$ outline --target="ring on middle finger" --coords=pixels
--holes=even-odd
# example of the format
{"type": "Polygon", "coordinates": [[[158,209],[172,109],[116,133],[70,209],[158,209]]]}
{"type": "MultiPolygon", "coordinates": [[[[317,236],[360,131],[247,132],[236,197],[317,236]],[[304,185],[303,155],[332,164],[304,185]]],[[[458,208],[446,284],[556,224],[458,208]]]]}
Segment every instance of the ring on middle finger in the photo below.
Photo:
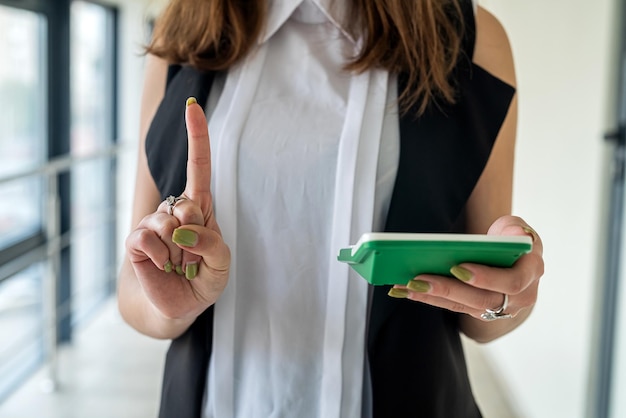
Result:
{"type": "Polygon", "coordinates": [[[481,318],[486,321],[492,321],[498,319],[509,319],[513,316],[504,312],[507,309],[508,305],[509,298],[507,294],[503,294],[504,299],[502,304],[496,308],[492,309],[487,308],[484,313],[481,314],[481,318]]]}

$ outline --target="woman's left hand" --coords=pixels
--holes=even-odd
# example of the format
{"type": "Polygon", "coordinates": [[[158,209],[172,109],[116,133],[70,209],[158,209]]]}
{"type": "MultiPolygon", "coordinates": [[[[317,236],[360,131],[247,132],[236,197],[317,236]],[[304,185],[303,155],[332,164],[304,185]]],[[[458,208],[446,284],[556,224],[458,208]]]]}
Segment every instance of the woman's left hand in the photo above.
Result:
{"type": "Polygon", "coordinates": [[[418,276],[405,286],[396,286],[389,292],[389,296],[402,297],[465,314],[476,320],[472,321],[462,321],[461,328],[469,336],[478,340],[490,340],[513,329],[528,316],[537,299],[539,280],[544,271],[543,246],[540,236],[521,218],[513,216],[503,216],[495,221],[489,229],[488,235],[530,235],[533,241],[532,251],[524,255],[510,268],[499,268],[476,264],[463,263],[451,269],[451,273],[455,278],[424,274],[418,276]],[[496,321],[499,325],[488,332],[485,328],[492,323],[488,311],[498,311],[506,301],[506,307],[500,314],[506,320],[496,321]]]}

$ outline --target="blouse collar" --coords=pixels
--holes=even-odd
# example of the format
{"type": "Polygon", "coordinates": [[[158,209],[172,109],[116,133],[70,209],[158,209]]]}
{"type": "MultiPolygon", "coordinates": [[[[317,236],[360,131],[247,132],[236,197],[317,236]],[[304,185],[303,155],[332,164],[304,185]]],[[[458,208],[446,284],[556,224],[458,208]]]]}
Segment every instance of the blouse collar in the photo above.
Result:
{"type": "Polygon", "coordinates": [[[308,2],[317,6],[332,24],[338,28],[349,41],[356,43],[355,39],[348,31],[345,24],[346,11],[345,0],[270,0],[269,4],[267,20],[265,30],[259,40],[260,44],[264,43],[272,37],[284,24],[292,15],[297,8],[304,2],[308,2]]]}

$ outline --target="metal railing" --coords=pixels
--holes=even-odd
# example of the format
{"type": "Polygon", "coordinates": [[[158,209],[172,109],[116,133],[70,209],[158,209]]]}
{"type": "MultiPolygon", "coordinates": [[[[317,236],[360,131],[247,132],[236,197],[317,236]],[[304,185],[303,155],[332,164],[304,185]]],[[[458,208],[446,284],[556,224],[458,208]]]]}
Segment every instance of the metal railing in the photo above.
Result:
{"type": "Polygon", "coordinates": [[[0,265],[0,283],[14,275],[26,266],[38,261],[47,260],[47,270],[43,278],[43,315],[45,323],[43,328],[44,348],[44,366],[46,370],[46,376],[42,384],[42,388],[47,391],[55,391],[58,386],[58,327],[59,323],[58,312],[57,290],[60,278],[61,252],[70,245],[72,230],[61,233],[61,198],[59,192],[59,175],[69,171],[82,163],[99,160],[117,161],[121,153],[124,149],[124,145],[115,145],[106,149],[95,152],[77,156],[67,155],[52,159],[44,165],[5,176],[0,179],[0,186],[16,181],[39,177],[43,179],[46,187],[43,221],[44,225],[43,238],[38,240],[40,244],[26,250],[14,259],[0,265]]]}

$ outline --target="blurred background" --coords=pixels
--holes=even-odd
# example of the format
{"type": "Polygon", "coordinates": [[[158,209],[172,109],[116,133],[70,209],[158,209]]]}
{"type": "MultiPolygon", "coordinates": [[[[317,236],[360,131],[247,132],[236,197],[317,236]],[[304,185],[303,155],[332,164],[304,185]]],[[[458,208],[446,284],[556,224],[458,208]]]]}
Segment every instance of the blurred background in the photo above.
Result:
{"type": "MultiPolygon", "coordinates": [[[[154,20],[167,0],[0,0],[0,206],[0,417],[147,417],[156,415],[166,343],[139,335],[122,322],[114,304],[115,282],[126,235],[129,229],[144,58],[142,52],[154,20]]],[[[626,417],[626,376],[626,283],[623,216],[624,144],[626,101],[625,4],[619,0],[479,0],[479,4],[498,16],[508,32],[516,61],[520,109],[515,180],[514,213],[525,218],[543,236],[546,268],[534,314],[521,328],[497,342],[480,346],[466,340],[471,375],[477,397],[486,417],[626,417]]]]}

